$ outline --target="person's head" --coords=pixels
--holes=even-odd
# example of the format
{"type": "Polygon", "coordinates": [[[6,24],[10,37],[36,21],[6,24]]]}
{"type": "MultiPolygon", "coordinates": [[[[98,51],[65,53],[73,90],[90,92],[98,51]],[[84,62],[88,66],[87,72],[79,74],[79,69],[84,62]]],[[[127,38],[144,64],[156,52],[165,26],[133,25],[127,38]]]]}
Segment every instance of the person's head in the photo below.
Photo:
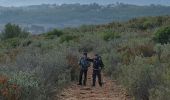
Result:
{"type": "Polygon", "coordinates": [[[97,59],[99,55],[97,54],[95,54],[95,59],[97,59]]]}
{"type": "Polygon", "coordinates": [[[84,52],[83,55],[83,57],[87,57],[87,52],[84,52]]]}

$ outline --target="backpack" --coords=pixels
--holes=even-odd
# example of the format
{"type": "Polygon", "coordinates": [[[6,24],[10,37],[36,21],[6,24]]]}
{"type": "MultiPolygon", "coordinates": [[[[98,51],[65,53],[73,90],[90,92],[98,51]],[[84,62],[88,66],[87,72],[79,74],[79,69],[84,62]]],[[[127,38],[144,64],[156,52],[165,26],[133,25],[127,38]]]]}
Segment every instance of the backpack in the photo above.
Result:
{"type": "Polygon", "coordinates": [[[90,68],[90,64],[88,60],[87,59],[87,58],[82,57],[80,60],[80,64],[83,70],[84,69],[88,69],[89,66],[90,68]]]}
{"type": "Polygon", "coordinates": [[[99,56],[96,60],[95,58],[93,64],[94,65],[94,69],[99,69],[104,67],[102,60],[103,59],[99,56]]]}

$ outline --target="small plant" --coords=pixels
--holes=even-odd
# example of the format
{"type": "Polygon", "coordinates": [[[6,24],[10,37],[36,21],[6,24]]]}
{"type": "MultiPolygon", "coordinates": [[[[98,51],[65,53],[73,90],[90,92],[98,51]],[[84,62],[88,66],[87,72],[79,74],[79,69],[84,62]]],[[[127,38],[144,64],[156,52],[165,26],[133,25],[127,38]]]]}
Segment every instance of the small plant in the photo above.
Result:
{"type": "Polygon", "coordinates": [[[155,33],[155,37],[154,37],[156,41],[162,44],[168,44],[166,43],[170,42],[170,28],[168,25],[167,27],[163,27],[161,28],[155,33]]]}
{"type": "Polygon", "coordinates": [[[21,90],[19,86],[15,84],[12,84],[10,83],[8,78],[1,75],[0,78],[0,99],[1,97],[5,100],[19,100],[21,92],[21,90]]]}
{"type": "Polygon", "coordinates": [[[7,48],[14,48],[18,47],[21,43],[22,39],[18,38],[9,38],[11,39],[7,39],[3,41],[3,45],[7,48]]]}

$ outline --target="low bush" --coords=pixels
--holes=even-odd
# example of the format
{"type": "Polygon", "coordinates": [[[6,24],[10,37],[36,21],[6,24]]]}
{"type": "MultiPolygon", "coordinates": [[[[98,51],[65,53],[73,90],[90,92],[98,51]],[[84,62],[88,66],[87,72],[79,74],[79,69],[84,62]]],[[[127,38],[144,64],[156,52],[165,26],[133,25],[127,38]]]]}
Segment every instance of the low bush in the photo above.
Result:
{"type": "Polygon", "coordinates": [[[111,31],[106,31],[102,33],[101,32],[101,37],[106,41],[108,41],[116,38],[120,38],[120,35],[117,35],[119,34],[111,31]]]}
{"type": "Polygon", "coordinates": [[[49,39],[53,39],[55,36],[59,37],[64,34],[61,30],[55,29],[46,33],[44,33],[45,37],[49,39]]]}
{"type": "Polygon", "coordinates": [[[12,39],[7,39],[3,41],[2,42],[3,47],[6,48],[10,49],[15,48],[21,45],[23,39],[19,38],[10,38],[12,39]]]}
{"type": "Polygon", "coordinates": [[[63,35],[62,37],[61,35],[60,41],[61,43],[66,42],[68,42],[72,40],[78,41],[79,37],[78,36],[70,35],[63,35]]]}
{"type": "Polygon", "coordinates": [[[2,75],[0,75],[0,99],[5,100],[13,100],[11,99],[16,100],[18,100],[20,97],[21,90],[19,86],[14,83],[13,84],[9,82],[8,78],[6,76],[2,75]]]}
{"type": "MultiPolygon", "coordinates": [[[[60,92],[62,88],[71,82],[71,80],[77,80],[78,75],[74,73],[78,73],[78,64],[77,66],[78,59],[78,55],[75,51],[71,52],[71,49],[68,50],[64,45],[61,47],[53,48],[53,49],[43,52],[45,51],[41,48],[37,48],[30,46],[31,47],[26,47],[23,52],[20,52],[16,59],[15,64],[14,63],[8,67],[4,68],[0,67],[0,72],[2,71],[3,74],[9,76],[9,81],[7,81],[11,84],[17,84],[20,88],[21,89],[19,94],[17,94],[21,100],[49,100],[54,99],[54,98],[58,92],[60,92]]],[[[42,46],[44,45],[43,43],[42,46]]],[[[13,99],[8,99],[11,100],[13,99]]]]}
{"type": "Polygon", "coordinates": [[[170,28],[168,25],[167,27],[163,27],[158,30],[155,32],[155,36],[154,39],[159,43],[165,44],[169,42],[170,42],[170,28]]]}
{"type": "Polygon", "coordinates": [[[132,63],[129,65],[123,65],[122,68],[122,75],[121,77],[123,78],[120,78],[123,84],[127,87],[128,87],[129,90],[135,98],[135,100],[149,100],[149,91],[153,86],[154,88],[154,84],[152,78],[153,77],[151,77],[154,70],[154,66],[152,65],[147,64],[145,61],[145,59],[138,57],[136,57],[134,63],[132,63]]]}

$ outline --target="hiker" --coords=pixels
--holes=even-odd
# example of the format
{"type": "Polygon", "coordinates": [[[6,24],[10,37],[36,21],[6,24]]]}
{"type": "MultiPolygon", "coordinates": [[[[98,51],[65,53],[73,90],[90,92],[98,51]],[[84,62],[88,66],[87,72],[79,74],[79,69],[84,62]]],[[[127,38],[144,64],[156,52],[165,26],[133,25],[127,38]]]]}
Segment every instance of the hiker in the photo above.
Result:
{"type": "Polygon", "coordinates": [[[104,66],[101,56],[100,56],[97,54],[96,53],[94,59],[89,59],[91,60],[89,61],[93,63],[93,73],[92,78],[93,76],[93,81],[92,86],[95,86],[96,81],[96,77],[98,77],[98,82],[101,87],[102,87],[101,73],[101,71],[104,67],[104,66]]]}
{"type": "Polygon", "coordinates": [[[84,76],[83,85],[86,86],[87,76],[88,67],[90,67],[89,57],[88,59],[87,54],[88,53],[84,52],[82,57],[81,57],[79,62],[80,68],[79,82],[78,86],[79,85],[82,85],[82,78],[84,74],[84,76]]]}

